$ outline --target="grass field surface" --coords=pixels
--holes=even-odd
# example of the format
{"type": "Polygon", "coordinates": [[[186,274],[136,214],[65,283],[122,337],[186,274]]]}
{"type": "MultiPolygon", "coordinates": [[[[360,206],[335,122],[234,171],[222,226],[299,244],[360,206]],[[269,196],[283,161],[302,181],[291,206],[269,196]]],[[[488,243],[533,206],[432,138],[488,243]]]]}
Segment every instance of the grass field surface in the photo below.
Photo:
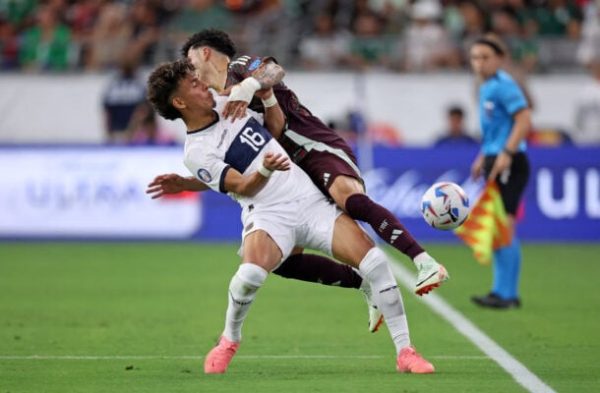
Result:
{"type": "MultiPolygon", "coordinates": [[[[407,289],[402,288],[414,346],[438,368],[432,376],[396,374],[394,349],[386,329],[371,335],[366,329],[366,306],[359,291],[291,281],[272,276],[261,289],[245,323],[241,347],[226,375],[203,375],[202,358],[215,343],[223,327],[228,282],[238,266],[237,246],[184,243],[90,243],[1,243],[0,254],[0,393],[29,392],[440,392],[516,392],[527,391],[491,359],[407,289]]],[[[523,309],[504,311],[481,310],[469,302],[470,295],[488,292],[492,271],[475,263],[467,248],[455,245],[429,245],[428,250],[448,267],[452,280],[435,292],[557,392],[600,392],[600,334],[600,292],[595,285],[595,277],[600,277],[600,245],[524,245],[522,288],[523,309]]],[[[394,252],[390,254],[413,272],[412,264],[394,252]]]]}

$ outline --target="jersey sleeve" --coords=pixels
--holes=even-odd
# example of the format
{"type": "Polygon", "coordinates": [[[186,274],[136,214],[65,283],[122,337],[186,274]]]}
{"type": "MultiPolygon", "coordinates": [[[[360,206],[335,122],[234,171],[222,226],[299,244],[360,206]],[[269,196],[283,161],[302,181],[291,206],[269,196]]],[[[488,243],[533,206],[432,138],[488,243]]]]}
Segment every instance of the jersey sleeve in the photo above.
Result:
{"type": "Polygon", "coordinates": [[[276,62],[275,58],[269,57],[245,56],[241,56],[229,63],[226,87],[239,83],[243,80],[252,75],[253,72],[265,62],[270,61],[276,62]]]}
{"type": "Polygon", "coordinates": [[[522,90],[515,81],[511,80],[505,82],[502,86],[499,96],[501,101],[507,112],[512,115],[525,108],[529,106],[522,90]]]}
{"type": "Polygon", "coordinates": [[[213,190],[218,192],[227,193],[224,187],[224,183],[227,172],[231,167],[226,163],[212,154],[209,155],[205,155],[201,152],[192,150],[189,153],[184,162],[189,171],[199,180],[205,184],[213,190]]]}

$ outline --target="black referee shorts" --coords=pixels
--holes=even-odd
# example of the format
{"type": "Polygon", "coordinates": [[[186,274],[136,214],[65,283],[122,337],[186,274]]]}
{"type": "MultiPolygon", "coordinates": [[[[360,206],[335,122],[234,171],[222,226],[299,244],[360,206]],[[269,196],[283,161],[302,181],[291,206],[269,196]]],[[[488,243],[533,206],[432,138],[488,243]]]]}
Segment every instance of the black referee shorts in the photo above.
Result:
{"type": "MultiPolygon", "coordinates": [[[[520,152],[514,155],[511,166],[507,174],[501,174],[496,178],[496,182],[499,186],[502,199],[507,213],[515,216],[522,196],[528,181],[530,174],[530,168],[529,161],[525,153],[520,152]]],[[[487,179],[497,156],[485,156],[484,161],[484,174],[487,179]]]]}

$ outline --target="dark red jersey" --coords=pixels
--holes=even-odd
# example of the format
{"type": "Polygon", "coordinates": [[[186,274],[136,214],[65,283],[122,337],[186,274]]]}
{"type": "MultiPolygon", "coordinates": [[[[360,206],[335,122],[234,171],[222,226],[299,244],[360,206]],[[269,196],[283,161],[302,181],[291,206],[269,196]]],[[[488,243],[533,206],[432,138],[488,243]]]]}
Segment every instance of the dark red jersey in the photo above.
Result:
{"type": "MultiPolygon", "coordinates": [[[[313,141],[321,143],[335,149],[343,150],[354,163],[357,162],[353,152],[346,142],[332,129],[326,126],[320,119],[316,117],[305,107],[300,103],[297,95],[283,83],[279,83],[273,87],[274,92],[280,106],[286,117],[289,129],[313,141]]],[[[269,60],[276,61],[272,58],[268,57],[263,58],[251,56],[241,56],[230,63],[227,78],[226,87],[236,84],[248,77],[265,61],[269,60]]],[[[290,156],[294,158],[297,156],[299,146],[289,139],[284,137],[280,141],[290,156]]],[[[265,112],[260,100],[255,97],[250,104],[250,109],[260,112],[265,112]]]]}

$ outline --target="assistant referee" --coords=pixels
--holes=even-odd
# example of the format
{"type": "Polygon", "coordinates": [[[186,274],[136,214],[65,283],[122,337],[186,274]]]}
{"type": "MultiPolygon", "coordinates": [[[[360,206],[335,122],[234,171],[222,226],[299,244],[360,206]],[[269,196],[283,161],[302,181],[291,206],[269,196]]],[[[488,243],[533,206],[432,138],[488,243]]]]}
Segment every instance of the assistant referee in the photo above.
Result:
{"type": "Polygon", "coordinates": [[[520,307],[521,303],[518,292],[518,287],[521,264],[521,248],[515,232],[515,218],[530,172],[529,162],[526,153],[526,144],[525,139],[531,127],[531,115],[530,106],[523,91],[511,76],[501,68],[505,55],[505,47],[493,37],[485,36],[476,40],[470,49],[470,61],[474,72],[480,82],[479,91],[479,105],[482,140],[481,149],[471,168],[472,176],[476,178],[483,173],[488,181],[496,181],[499,187],[505,209],[508,215],[510,228],[513,235],[511,245],[494,251],[494,270],[493,287],[489,294],[482,296],[473,296],[472,300],[480,306],[498,309],[520,307]]]}

